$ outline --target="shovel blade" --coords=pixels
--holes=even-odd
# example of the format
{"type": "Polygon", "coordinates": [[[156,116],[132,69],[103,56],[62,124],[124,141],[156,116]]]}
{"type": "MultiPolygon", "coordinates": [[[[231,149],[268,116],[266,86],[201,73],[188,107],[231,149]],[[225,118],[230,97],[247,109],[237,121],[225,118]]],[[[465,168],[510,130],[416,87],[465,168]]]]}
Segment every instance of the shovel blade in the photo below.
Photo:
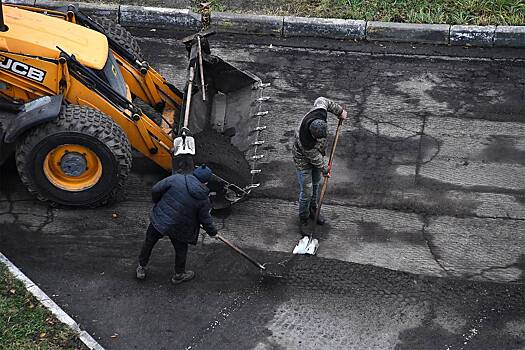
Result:
{"type": "Polygon", "coordinates": [[[298,243],[298,244],[294,247],[293,254],[301,254],[299,255],[307,254],[307,248],[309,244],[310,240],[309,236],[304,236],[298,243]]]}
{"type": "Polygon", "coordinates": [[[195,142],[193,137],[189,136],[184,136],[186,137],[179,137],[175,138],[174,143],[174,155],[176,158],[176,156],[184,154],[195,155],[195,142]]]}
{"type": "Polygon", "coordinates": [[[311,255],[315,255],[317,252],[319,245],[319,243],[317,239],[312,239],[311,240],[309,236],[304,236],[298,243],[295,247],[293,251],[293,254],[305,255],[306,254],[311,255]]]}
{"type": "Polygon", "coordinates": [[[313,255],[315,255],[317,252],[319,245],[318,240],[316,239],[311,239],[308,244],[306,248],[306,254],[313,255]]]}

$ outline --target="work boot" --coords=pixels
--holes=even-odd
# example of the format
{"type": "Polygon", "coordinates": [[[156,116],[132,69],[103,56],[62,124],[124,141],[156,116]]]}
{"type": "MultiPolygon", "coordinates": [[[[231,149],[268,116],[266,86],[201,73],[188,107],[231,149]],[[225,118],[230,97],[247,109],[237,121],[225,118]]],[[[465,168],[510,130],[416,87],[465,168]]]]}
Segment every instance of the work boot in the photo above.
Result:
{"type": "Polygon", "coordinates": [[[309,217],[301,217],[300,215],[299,220],[299,232],[301,236],[304,236],[306,231],[307,231],[308,225],[309,217]]]}
{"type": "Polygon", "coordinates": [[[305,226],[309,224],[308,223],[309,218],[307,217],[299,217],[300,224],[301,226],[305,226]]]}
{"type": "Polygon", "coordinates": [[[145,279],[146,275],[146,267],[144,267],[140,265],[138,265],[138,267],[136,269],[136,278],[140,280],[141,280],[145,279]]]}
{"type": "Polygon", "coordinates": [[[188,281],[194,278],[195,277],[195,273],[192,271],[188,270],[188,271],[181,273],[176,273],[172,279],[171,280],[172,283],[176,285],[186,281],[188,281]]]}
{"type": "MultiPolygon", "coordinates": [[[[315,220],[316,210],[317,212],[317,207],[310,206],[310,218],[313,220],[315,220]]],[[[320,225],[324,225],[325,223],[325,219],[321,212],[319,215],[317,219],[317,224],[320,225]]]]}

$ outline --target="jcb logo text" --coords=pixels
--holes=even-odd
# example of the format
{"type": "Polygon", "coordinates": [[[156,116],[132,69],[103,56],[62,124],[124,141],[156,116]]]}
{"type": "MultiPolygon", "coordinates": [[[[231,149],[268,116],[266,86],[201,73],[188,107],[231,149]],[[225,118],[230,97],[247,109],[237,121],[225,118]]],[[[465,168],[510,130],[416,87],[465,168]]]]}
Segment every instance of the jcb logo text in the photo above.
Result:
{"type": "Polygon", "coordinates": [[[8,70],[14,73],[19,75],[24,76],[32,80],[39,82],[43,82],[44,78],[45,78],[46,72],[26,64],[4,56],[0,56],[0,68],[3,69],[8,70]]]}

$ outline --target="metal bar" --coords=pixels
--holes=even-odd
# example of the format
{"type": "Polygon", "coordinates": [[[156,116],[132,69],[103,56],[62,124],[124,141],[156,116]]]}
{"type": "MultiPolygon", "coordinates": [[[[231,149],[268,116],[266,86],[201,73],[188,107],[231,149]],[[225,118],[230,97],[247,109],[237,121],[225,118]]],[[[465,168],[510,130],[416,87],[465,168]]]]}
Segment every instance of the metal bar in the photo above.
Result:
{"type": "Polygon", "coordinates": [[[223,237],[217,234],[218,235],[214,236],[217,240],[218,239],[224,243],[232,249],[241,255],[257,267],[262,270],[265,270],[266,268],[256,260],[250,256],[238,247],[223,237]]]}
{"type": "Polygon", "coordinates": [[[188,127],[189,121],[190,108],[192,96],[193,83],[194,75],[194,68],[192,65],[190,68],[189,75],[187,93],[187,98],[185,110],[184,123],[183,125],[185,129],[186,128],[188,127]]]}
{"type": "Polygon", "coordinates": [[[201,82],[202,90],[202,97],[203,101],[206,101],[206,93],[204,75],[203,63],[202,54],[201,41],[200,36],[197,36],[198,46],[199,69],[200,73],[201,82]]]}

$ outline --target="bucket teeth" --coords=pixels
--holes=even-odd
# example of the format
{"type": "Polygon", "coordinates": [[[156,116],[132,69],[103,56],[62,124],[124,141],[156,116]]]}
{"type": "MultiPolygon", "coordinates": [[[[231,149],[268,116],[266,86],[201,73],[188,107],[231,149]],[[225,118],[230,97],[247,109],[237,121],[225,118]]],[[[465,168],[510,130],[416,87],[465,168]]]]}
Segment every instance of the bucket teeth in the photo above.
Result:
{"type": "Polygon", "coordinates": [[[252,159],[257,160],[264,158],[264,155],[262,154],[260,155],[255,155],[251,157],[252,159]]]}
{"type": "Polygon", "coordinates": [[[265,116],[269,114],[269,111],[262,111],[260,112],[259,112],[255,114],[254,113],[254,117],[260,117],[265,116]]]}
{"type": "Polygon", "coordinates": [[[268,96],[264,96],[259,98],[255,101],[261,102],[265,102],[270,100],[270,97],[268,96]]]}
{"type": "Polygon", "coordinates": [[[268,127],[266,126],[260,126],[256,127],[253,131],[261,131],[266,129],[268,127]]]}
{"type": "Polygon", "coordinates": [[[253,174],[257,174],[261,173],[262,170],[260,169],[253,169],[249,172],[253,175],[253,174]]]}
{"type": "Polygon", "coordinates": [[[252,146],[257,146],[262,145],[266,142],[262,140],[259,140],[255,141],[253,144],[252,142],[252,146]]]}

